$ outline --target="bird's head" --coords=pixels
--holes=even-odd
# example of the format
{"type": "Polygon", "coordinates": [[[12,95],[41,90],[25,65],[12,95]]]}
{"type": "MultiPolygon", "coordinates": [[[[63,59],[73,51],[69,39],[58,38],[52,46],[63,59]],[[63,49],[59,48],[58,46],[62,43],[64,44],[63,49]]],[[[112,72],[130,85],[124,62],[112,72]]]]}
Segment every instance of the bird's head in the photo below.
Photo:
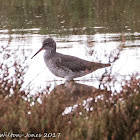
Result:
{"type": "Polygon", "coordinates": [[[45,50],[49,52],[55,52],[56,50],[56,43],[52,38],[48,38],[44,40],[42,44],[42,47],[36,52],[38,53],[35,53],[31,59],[40,52],[40,51],[45,50]]]}

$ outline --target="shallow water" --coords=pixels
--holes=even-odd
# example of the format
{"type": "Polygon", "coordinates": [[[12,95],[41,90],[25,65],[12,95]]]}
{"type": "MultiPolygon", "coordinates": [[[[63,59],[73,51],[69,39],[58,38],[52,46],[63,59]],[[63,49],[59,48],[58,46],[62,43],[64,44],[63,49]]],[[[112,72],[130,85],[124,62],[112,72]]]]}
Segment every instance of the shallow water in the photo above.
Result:
{"type": "MultiPolygon", "coordinates": [[[[139,9],[139,1],[133,1],[129,0],[125,3],[121,0],[116,2],[112,1],[101,2],[97,1],[94,2],[90,1],[87,2],[83,1],[64,1],[66,2],[54,1],[28,2],[27,0],[20,2],[15,0],[11,2],[7,1],[1,3],[0,24],[0,46],[8,46],[6,49],[11,56],[13,51],[18,55],[20,60],[24,60],[27,55],[27,60],[22,65],[30,65],[25,75],[24,89],[30,85],[35,91],[43,89],[47,85],[51,85],[51,89],[53,89],[55,85],[66,82],[64,79],[55,76],[46,68],[43,58],[43,51],[38,54],[34,59],[30,59],[42,45],[42,41],[48,37],[52,37],[57,43],[57,51],[64,54],[71,55],[87,60],[104,63],[111,63],[111,67],[106,69],[108,73],[110,72],[112,77],[115,77],[119,83],[115,85],[117,90],[120,90],[121,82],[125,79],[129,79],[129,76],[136,73],[140,74],[140,28],[139,24],[140,20],[139,9]],[[118,58],[114,63],[113,61],[115,56],[116,58],[120,48],[121,50],[118,58]]],[[[98,88],[100,83],[99,80],[105,71],[105,69],[101,69],[82,77],[76,79],[76,81],[87,85],[91,85],[98,88]]],[[[14,57],[11,57],[11,61],[14,61],[14,57]]],[[[1,52],[1,57],[4,53],[6,52],[1,52]]],[[[1,58],[1,64],[3,61],[1,58]]]]}
{"type": "MultiPolygon", "coordinates": [[[[130,47],[133,46],[139,46],[140,44],[139,40],[131,41],[130,40],[123,42],[119,40],[121,35],[122,34],[96,34],[94,35],[74,35],[62,37],[58,37],[55,35],[52,36],[57,43],[57,51],[64,54],[71,55],[87,60],[97,62],[106,63],[110,63],[110,60],[112,66],[108,68],[105,68],[96,71],[83,77],[77,78],[76,77],[77,82],[83,83],[89,85],[91,85],[97,88],[98,88],[99,84],[99,80],[104,73],[106,69],[108,71],[106,72],[111,72],[112,77],[115,77],[119,79],[117,80],[125,79],[129,79],[129,75],[131,75],[135,73],[139,73],[140,71],[139,66],[140,68],[140,48],[138,47],[130,47]],[[119,59],[114,62],[112,62],[115,55],[117,55],[118,51],[118,48],[120,48],[120,45],[122,49],[119,56],[119,59]]],[[[33,34],[29,35],[27,34],[23,35],[13,34],[10,36],[13,38],[8,47],[7,50],[9,49],[13,50],[19,47],[19,49],[16,53],[21,57],[23,56],[21,55],[26,55],[28,57],[26,61],[25,60],[25,64],[29,65],[29,68],[25,76],[25,88],[29,83],[33,88],[34,90],[38,90],[39,88],[43,89],[46,85],[51,84],[53,89],[55,84],[65,83],[64,82],[65,80],[61,78],[55,76],[49,71],[44,62],[43,57],[43,51],[41,52],[36,56],[32,59],[31,58],[36,51],[41,47],[43,39],[48,37],[50,36],[45,35],[33,34]],[[24,54],[20,53],[23,49],[25,50],[24,54]]],[[[1,42],[3,46],[7,44],[7,41],[3,40],[5,41],[1,41],[1,42]]],[[[135,32],[135,36],[139,37],[139,34],[135,32]]],[[[8,39],[8,35],[5,34],[5,39],[8,39]]]]}

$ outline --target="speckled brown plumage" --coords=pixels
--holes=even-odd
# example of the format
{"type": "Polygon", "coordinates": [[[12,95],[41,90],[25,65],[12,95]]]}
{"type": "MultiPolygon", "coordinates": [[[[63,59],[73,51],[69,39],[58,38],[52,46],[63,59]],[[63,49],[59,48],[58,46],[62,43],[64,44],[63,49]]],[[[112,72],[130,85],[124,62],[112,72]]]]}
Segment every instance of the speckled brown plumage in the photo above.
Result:
{"type": "Polygon", "coordinates": [[[75,78],[83,76],[92,72],[96,70],[101,68],[108,67],[111,65],[109,64],[105,64],[93,62],[87,61],[73,56],[61,54],[56,52],[56,43],[53,39],[49,38],[43,41],[42,47],[32,58],[38,53],[42,50],[44,49],[45,51],[44,56],[44,60],[47,66],[52,73],[57,76],[60,77],[64,78],[68,80],[71,80],[75,78]]]}

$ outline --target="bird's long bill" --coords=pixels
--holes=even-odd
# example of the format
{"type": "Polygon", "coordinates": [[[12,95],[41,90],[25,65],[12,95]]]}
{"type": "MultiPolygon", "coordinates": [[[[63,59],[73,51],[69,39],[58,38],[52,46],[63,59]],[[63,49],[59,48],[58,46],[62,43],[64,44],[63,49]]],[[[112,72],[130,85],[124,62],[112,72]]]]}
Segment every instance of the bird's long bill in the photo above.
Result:
{"type": "Polygon", "coordinates": [[[31,58],[31,59],[41,51],[44,49],[42,48],[38,50],[31,58]]]}

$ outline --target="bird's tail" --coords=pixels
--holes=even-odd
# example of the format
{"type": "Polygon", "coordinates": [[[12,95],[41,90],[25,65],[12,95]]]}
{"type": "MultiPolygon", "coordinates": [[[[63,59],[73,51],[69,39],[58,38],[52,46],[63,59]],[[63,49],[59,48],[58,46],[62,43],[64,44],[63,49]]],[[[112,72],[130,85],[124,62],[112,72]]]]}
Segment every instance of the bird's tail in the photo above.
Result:
{"type": "Polygon", "coordinates": [[[110,64],[106,64],[93,62],[93,66],[92,64],[93,68],[92,66],[93,70],[97,70],[98,69],[108,67],[112,65],[110,64]]]}
{"type": "Polygon", "coordinates": [[[102,63],[103,67],[108,67],[112,65],[110,64],[103,64],[102,63]]]}

